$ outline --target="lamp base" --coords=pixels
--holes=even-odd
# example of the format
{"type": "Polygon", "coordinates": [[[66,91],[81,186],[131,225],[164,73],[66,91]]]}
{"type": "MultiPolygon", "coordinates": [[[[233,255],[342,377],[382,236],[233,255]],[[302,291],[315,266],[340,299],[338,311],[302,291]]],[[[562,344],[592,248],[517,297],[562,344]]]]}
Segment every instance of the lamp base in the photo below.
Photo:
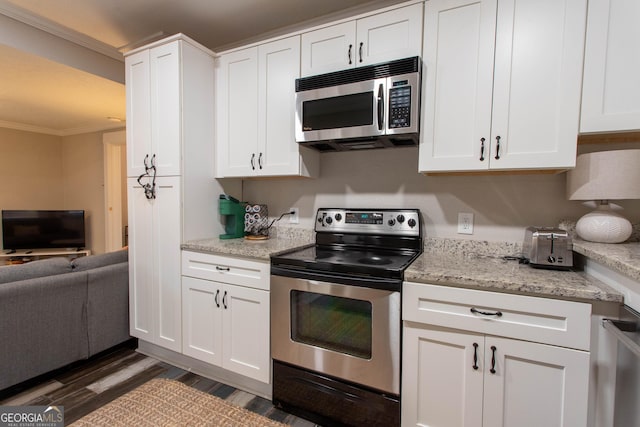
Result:
{"type": "Polygon", "coordinates": [[[627,240],[632,234],[632,226],[630,222],[621,215],[611,210],[610,204],[601,204],[593,211],[585,215],[579,219],[576,225],[576,231],[579,237],[587,241],[602,243],[621,243],[627,240]]]}

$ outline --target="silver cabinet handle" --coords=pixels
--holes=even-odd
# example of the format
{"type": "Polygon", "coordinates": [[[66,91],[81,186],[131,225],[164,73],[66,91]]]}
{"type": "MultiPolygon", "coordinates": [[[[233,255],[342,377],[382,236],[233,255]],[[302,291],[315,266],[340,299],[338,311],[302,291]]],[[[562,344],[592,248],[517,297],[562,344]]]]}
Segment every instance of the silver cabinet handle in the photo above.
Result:
{"type": "Polygon", "coordinates": [[[363,42],[360,42],[359,49],[359,62],[363,63],[363,42]]]}
{"type": "Polygon", "coordinates": [[[228,267],[224,267],[216,266],[216,270],[219,271],[230,271],[230,268],[228,267]]]}
{"type": "Polygon", "coordinates": [[[263,167],[262,162],[263,153],[261,151],[259,154],[258,161],[259,168],[261,171],[263,167]]]}
{"type": "Polygon", "coordinates": [[[351,44],[349,45],[348,54],[348,62],[350,66],[352,63],[352,51],[353,45],[351,44]]]}
{"type": "Polygon", "coordinates": [[[496,152],[495,159],[498,160],[500,159],[500,142],[501,138],[500,136],[496,136],[496,152]]]}
{"type": "Polygon", "coordinates": [[[252,169],[253,170],[255,170],[255,162],[254,164],[255,157],[255,153],[252,153],[251,159],[250,161],[252,169]]]}

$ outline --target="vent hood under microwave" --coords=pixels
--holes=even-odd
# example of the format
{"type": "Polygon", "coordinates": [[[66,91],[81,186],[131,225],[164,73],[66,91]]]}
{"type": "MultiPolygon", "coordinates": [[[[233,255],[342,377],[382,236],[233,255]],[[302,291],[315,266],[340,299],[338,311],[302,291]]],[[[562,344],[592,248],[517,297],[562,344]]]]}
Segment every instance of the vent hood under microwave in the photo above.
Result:
{"type": "Polygon", "coordinates": [[[296,79],[296,106],[295,127],[296,141],[302,145],[322,151],[337,151],[418,145],[419,136],[420,106],[420,76],[421,62],[418,56],[395,61],[314,76],[296,79]]]}

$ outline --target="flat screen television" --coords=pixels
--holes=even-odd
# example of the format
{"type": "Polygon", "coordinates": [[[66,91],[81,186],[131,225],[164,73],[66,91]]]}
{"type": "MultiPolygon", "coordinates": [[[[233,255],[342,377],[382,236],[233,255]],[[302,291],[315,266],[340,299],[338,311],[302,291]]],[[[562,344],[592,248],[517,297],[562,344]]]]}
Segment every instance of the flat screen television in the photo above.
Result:
{"type": "Polygon", "coordinates": [[[69,248],[85,248],[85,229],[84,210],[2,210],[2,230],[3,248],[7,250],[36,249],[69,248]]]}

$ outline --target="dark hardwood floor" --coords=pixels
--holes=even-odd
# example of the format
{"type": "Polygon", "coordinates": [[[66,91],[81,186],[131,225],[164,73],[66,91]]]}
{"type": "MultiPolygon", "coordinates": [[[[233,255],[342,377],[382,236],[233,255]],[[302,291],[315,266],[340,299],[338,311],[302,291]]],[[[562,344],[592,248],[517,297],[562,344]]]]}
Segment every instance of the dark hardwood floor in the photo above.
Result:
{"type": "Polygon", "coordinates": [[[0,394],[0,406],[33,405],[64,405],[65,426],[70,424],[87,414],[154,378],[166,378],[173,379],[269,418],[295,427],[313,427],[315,424],[287,413],[273,406],[271,401],[189,372],[136,352],[131,347],[120,347],[90,360],[59,371],[25,387],[15,387],[0,394]]]}

